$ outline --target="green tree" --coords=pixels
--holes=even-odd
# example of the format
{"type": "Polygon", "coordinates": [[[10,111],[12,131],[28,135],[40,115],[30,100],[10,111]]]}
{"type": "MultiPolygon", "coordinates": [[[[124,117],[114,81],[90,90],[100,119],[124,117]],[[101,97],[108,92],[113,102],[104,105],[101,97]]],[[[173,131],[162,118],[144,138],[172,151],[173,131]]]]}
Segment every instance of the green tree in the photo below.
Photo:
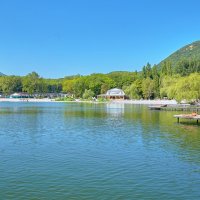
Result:
{"type": "Polygon", "coordinates": [[[22,83],[20,77],[12,76],[4,76],[0,78],[0,88],[3,93],[7,95],[12,93],[14,92],[18,92],[22,91],[22,83]]]}
{"type": "Polygon", "coordinates": [[[76,79],[64,80],[62,86],[63,84],[63,91],[67,93],[73,94],[74,92],[75,83],[77,79],[76,77],[76,79]]]}
{"type": "Polygon", "coordinates": [[[94,92],[93,91],[89,89],[90,90],[85,89],[83,96],[83,99],[86,99],[91,100],[92,98],[93,96],[94,98],[94,92]]]}
{"type": "Polygon", "coordinates": [[[160,97],[160,77],[159,73],[158,68],[155,64],[152,68],[152,75],[154,87],[154,97],[160,97]]]}
{"type": "Polygon", "coordinates": [[[173,73],[172,65],[170,61],[164,61],[161,65],[161,76],[171,76],[173,73]]]}
{"type": "Polygon", "coordinates": [[[28,92],[26,93],[32,94],[36,92],[38,92],[39,88],[39,81],[40,77],[39,76],[36,72],[31,72],[33,73],[30,73],[26,76],[24,77],[22,82],[23,86],[23,91],[28,92]]]}
{"type": "Polygon", "coordinates": [[[45,85],[46,89],[44,90],[47,90],[47,93],[60,93],[62,90],[63,79],[47,79],[39,78],[43,80],[43,82],[46,86],[45,85]]]}
{"type": "Polygon", "coordinates": [[[136,80],[136,81],[131,84],[131,87],[130,85],[127,89],[126,87],[125,93],[132,99],[141,99],[142,97],[142,81],[139,79],[136,80]]]}
{"type": "Polygon", "coordinates": [[[81,98],[86,88],[85,79],[85,77],[81,77],[77,79],[76,78],[73,89],[73,94],[76,96],[74,97],[81,98]]]}
{"type": "Polygon", "coordinates": [[[101,85],[101,94],[105,94],[110,88],[110,86],[105,83],[101,85]]]}
{"type": "Polygon", "coordinates": [[[120,88],[120,89],[124,87],[122,86],[128,86],[132,84],[136,79],[137,75],[137,72],[129,72],[119,71],[115,71],[117,72],[112,72],[108,74],[108,77],[112,79],[114,81],[115,85],[115,87],[120,88]]]}
{"type": "Polygon", "coordinates": [[[190,76],[185,77],[181,77],[177,82],[175,88],[175,99],[178,101],[185,100],[183,99],[190,101],[195,101],[199,99],[200,99],[200,74],[196,73],[192,74],[190,74],[190,76]]]}
{"type": "Polygon", "coordinates": [[[39,77],[37,88],[37,92],[40,93],[47,93],[48,91],[48,86],[45,80],[46,79],[40,78],[39,77]]]}
{"type": "Polygon", "coordinates": [[[143,96],[145,99],[149,99],[153,97],[154,97],[154,85],[153,80],[148,77],[149,78],[144,79],[142,83],[142,88],[143,96]]]}
{"type": "Polygon", "coordinates": [[[115,82],[110,78],[106,75],[102,74],[92,74],[92,75],[85,77],[85,84],[87,89],[91,89],[94,93],[96,97],[97,95],[101,94],[101,90],[103,92],[106,92],[101,89],[104,89],[105,91],[105,87],[109,89],[115,87],[115,82]]]}
{"type": "Polygon", "coordinates": [[[166,76],[162,77],[160,87],[160,94],[161,98],[166,97],[170,98],[168,99],[173,99],[175,96],[175,92],[176,82],[179,80],[180,76],[181,75],[176,75],[172,76],[166,76]]]}
{"type": "Polygon", "coordinates": [[[146,67],[145,71],[146,69],[146,78],[152,78],[152,71],[150,63],[147,63],[146,67]]]}

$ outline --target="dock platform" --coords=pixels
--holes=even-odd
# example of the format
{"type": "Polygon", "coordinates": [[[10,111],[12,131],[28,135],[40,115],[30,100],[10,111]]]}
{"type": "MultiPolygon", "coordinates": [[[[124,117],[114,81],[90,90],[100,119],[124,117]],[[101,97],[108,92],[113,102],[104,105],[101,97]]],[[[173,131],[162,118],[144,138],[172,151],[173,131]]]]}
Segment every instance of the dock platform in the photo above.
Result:
{"type": "Polygon", "coordinates": [[[166,107],[168,106],[165,104],[163,105],[152,105],[147,107],[151,110],[161,110],[161,108],[166,107]]]}
{"type": "Polygon", "coordinates": [[[185,119],[196,120],[197,122],[197,124],[200,119],[200,115],[196,114],[191,113],[193,114],[188,114],[174,115],[175,119],[176,117],[177,119],[178,124],[180,121],[180,119],[185,119]]]}

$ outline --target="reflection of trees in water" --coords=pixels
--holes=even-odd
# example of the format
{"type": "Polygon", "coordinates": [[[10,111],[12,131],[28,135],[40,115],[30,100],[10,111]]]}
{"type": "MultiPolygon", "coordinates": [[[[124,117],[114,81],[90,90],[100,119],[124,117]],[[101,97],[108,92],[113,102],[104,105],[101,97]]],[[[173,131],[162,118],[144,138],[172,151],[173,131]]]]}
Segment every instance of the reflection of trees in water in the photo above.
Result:
{"type": "Polygon", "coordinates": [[[0,113],[1,117],[1,122],[0,127],[2,123],[4,128],[0,130],[7,132],[7,137],[11,138],[10,139],[9,141],[11,141],[15,144],[20,143],[18,144],[25,143],[31,141],[35,143],[37,143],[38,134],[42,134],[39,128],[40,126],[41,121],[41,117],[40,117],[43,113],[43,109],[36,107],[32,107],[31,104],[26,104],[21,103],[17,104],[9,104],[9,106],[7,106],[1,107],[0,113]],[[22,134],[23,136],[23,140],[21,140],[22,134]],[[4,125],[7,124],[7,126],[4,125]]]}
{"type": "Polygon", "coordinates": [[[122,116],[124,112],[124,105],[120,104],[91,104],[85,103],[87,104],[78,104],[74,105],[68,109],[65,109],[64,113],[65,117],[69,117],[71,116],[75,117],[94,118],[101,118],[113,116],[122,116]]]}
{"type": "Polygon", "coordinates": [[[106,104],[106,106],[107,110],[106,108],[107,113],[111,115],[112,116],[116,116],[116,117],[120,116],[124,116],[124,106],[125,106],[124,104],[116,103],[110,103],[106,104]]]}
{"type": "Polygon", "coordinates": [[[33,108],[19,107],[13,107],[15,108],[11,107],[4,107],[6,108],[1,108],[0,113],[1,115],[14,114],[26,114],[35,115],[43,112],[42,110],[35,108],[37,109],[33,108]]]}
{"type": "Polygon", "coordinates": [[[200,157],[200,126],[196,125],[195,121],[184,122],[180,124],[177,124],[175,118],[174,120],[173,115],[177,113],[173,112],[167,111],[152,111],[148,110],[145,106],[138,108],[133,106],[132,110],[130,109],[125,115],[126,118],[133,121],[133,123],[136,121],[140,121],[141,130],[141,139],[144,145],[162,145],[162,148],[166,148],[176,152],[180,155],[184,155],[184,153],[191,155],[191,161],[193,156],[195,163],[197,157],[200,157]]]}
{"type": "Polygon", "coordinates": [[[128,144],[132,144],[135,142],[141,142],[146,148],[161,148],[170,151],[175,152],[175,154],[182,156],[189,154],[187,157],[196,162],[199,162],[197,158],[200,157],[200,125],[196,125],[196,121],[183,121],[179,125],[173,117],[176,112],[166,111],[152,111],[148,110],[147,106],[141,105],[113,104],[99,104],[77,103],[70,103],[66,104],[53,104],[50,106],[32,106],[29,104],[22,106],[22,104],[9,106],[2,106],[0,110],[1,118],[0,124],[3,132],[4,126],[10,121],[12,121],[12,127],[10,127],[10,134],[14,137],[27,131],[27,136],[36,142],[39,135],[47,132],[52,135],[62,129],[62,131],[76,130],[77,125],[78,126],[77,130],[81,131],[84,130],[103,137],[107,136],[110,138],[114,138],[123,141],[128,144]],[[15,129],[18,131],[11,131],[15,129]]]}
{"type": "Polygon", "coordinates": [[[129,124],[129,128],[127,124],[127,123],[124,119],[124,106],[119,105],[113,105],[101,104],[96,105],[86,104],[88,105],[81,104],[83,105],[79,104],[78,105],[70,107],[71,108],[65,110],[64,113],[66,121],[66,123],[69,123],[70,128],[75,122],[77,126],[81,126],[83,131],[85,130],[85,126],[88,130],[86,131],[95,136],[101,140],[106,137],[110,138],[111,140],[114,138],[120,140],[123,138],[123,140],[127,138],[132,137],[130,133],[132,130],[129,124]],[[102,137],[102,139],[101,139],[98,137],[102,137]],[[71,122],[70,124],[69,121],[71,122]]]}
{"type": "Polygon", "coordinates": [[[89,111],[83,110],[78,110],[74,109],[76,110],[70,110],[64,111],[64,114],[66,118],[76,117],[83,118],[100,118],[108,116],[106,115],[108,114],[104,111],[94,110],[87,110],[89,111]]]}
{"type": "Polygon", "coordinates": [[[104,104],[100,105],[88,104],[84,104],[68,108],[64,111],[65,117],[69,118],[76,117],[87,119],[84,123],[88,123],[89,118],[90,120],[90,125],[98,126],[96,125],[102,126],[102,128],[108,128],[110,126],[109,130],[120,137],[129,138],[130,140],[130,137],[134,138],[138,137],[143,144],[147,146],[158,145],[162,148],[173,151],[180,155],[185,153],[189,153],[195,159],[196,155],[200,156],[200,126],[191,121],[179,124],[176,123],[176,119],[173,118],[173,115],[177,112],[169,111],[150,111],[147,106],[141,105],[128,105],[126,104],[121,107],[118,107],[113,105],[109,105],[104,104]]]}

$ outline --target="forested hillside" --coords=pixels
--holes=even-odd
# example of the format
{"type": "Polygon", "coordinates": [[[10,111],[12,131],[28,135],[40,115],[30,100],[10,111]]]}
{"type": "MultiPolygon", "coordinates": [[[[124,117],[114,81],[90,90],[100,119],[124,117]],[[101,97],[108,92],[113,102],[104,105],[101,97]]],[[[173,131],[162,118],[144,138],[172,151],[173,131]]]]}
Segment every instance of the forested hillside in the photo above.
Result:
{"type": "Polygon", "coordinates": [[[166,69],[170,69],[175,73],[177,73],[183,75],[183,76],[188,75],[191,73],[198,72],[200,72],[200,41],[196,41],[183,47],[175,52],[158,64],[159,67],[163,69],[166,68],[166,69]]]}
{"type": "Polygon", "coordinates": [[[172,54],[164,60],[161,62],[166,61],[170,61],[173,67],[174,66],[180,61],[183,60],[189,60],[191,59],[200,60],[200,41],[196,41],[181,48],[172,54]]]}

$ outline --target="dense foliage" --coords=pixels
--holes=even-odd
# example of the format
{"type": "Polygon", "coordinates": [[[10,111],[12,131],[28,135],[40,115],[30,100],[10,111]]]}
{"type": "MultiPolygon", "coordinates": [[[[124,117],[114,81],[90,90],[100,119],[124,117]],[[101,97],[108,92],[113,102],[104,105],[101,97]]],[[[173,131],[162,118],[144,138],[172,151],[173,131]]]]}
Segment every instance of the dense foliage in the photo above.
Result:
{"type": "Polygon", "coordinates": [[[183,47],[178,50],[162,61],[159,65],[160,66],[165,62],[170,62],[173,68],[178,65],[178,64],[184,60],[187,61],[199,61],[200,59],[200,41],[196,41],[183,47]]]}
{"type": "Polygon", "coordinates": [[[184,99],[189,100],[196,100],[200,99],[200,73],[188,73],[185,77],[183,71],[186,69],[180,70],[179,73],[174,71],[168,66],[164,65],[160,68],[154,65],[152,68],[148,62],[141,72],[114,72],[107,74],[93,74],[86,76],[79,76],[66,77],[62,79],[45,79],[41,77],[35,72],[30,73],[24,77],[12,76],[4,76],[0,77],[0,90],[3,94],[8,95],[15,92],[26,92],[30,94],[58,93],[62,92],[74,97],[77,98],[91,99],[92,97],[96,97],[97,95],[106,93],[107,90],[115,87],[122,88],[125,92],[128,97],[132,99],[149,99],[162,98],[175,99],[179,101],[184,99]]]}
{"type": "Polygon", "coordinates": [[[58,79],[45,79],[39,76],[36,72],[33,72],[23,77],[15,76],[1,76],[0,79],[0,90],[3,94],[8,95],[15,92],[26,92],[30,94],[35,94],[35,93],[39,94],[50,93],[58,93],[62,91],[62,80],[58,79]]]}

